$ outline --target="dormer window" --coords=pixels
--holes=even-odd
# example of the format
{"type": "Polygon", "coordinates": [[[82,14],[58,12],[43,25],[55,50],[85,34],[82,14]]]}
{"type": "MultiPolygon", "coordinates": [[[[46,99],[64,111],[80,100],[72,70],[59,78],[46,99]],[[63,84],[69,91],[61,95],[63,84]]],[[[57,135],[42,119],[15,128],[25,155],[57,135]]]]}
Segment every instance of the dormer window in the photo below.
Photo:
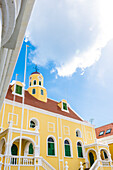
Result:
{"type": "Polygon", "coordinates": [[[16,93],[20,95],[22,95],[22,86],[16,85],[16,93]]]}
{"type": "Polygon", "coordinates": [[[39,81],[39,85],[41,86],[41,81],[39,81]]]}
{"type": "Polygon", "coordinates": [[[35,79],[33,84],[36,85],[36,81],[35,79]]]}
{"type": "Polygon", "coordinates": [[[67,103],[64,103],[63,101],[63,110],[66,110],[67,112],[67,103]]]}

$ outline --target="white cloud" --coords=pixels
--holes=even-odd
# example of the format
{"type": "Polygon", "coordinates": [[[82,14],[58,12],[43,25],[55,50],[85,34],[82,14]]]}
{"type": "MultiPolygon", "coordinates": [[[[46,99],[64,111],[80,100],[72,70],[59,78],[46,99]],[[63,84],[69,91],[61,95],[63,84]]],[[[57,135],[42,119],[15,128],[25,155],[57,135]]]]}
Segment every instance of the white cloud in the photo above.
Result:
{"type": "Polygon", "coordinates": [[[35,5],[28,29],[29,37],[30,41],[38,48],[30,55],[32,62],[36,63],[44,67],[49,61],[53,61],[55,63],[57,72],[59,76],[71,76],[76,70],[78,68],[84,69],[91,66],[98,61],[101,55],[101,51],[113,37],[113,24],[112,20],[113,12],[112,8],[113,4],[112,0],[91,0],[93,1],[87,0],[51,0],[45,1],[47,0],[36,1],[35,5]]]}

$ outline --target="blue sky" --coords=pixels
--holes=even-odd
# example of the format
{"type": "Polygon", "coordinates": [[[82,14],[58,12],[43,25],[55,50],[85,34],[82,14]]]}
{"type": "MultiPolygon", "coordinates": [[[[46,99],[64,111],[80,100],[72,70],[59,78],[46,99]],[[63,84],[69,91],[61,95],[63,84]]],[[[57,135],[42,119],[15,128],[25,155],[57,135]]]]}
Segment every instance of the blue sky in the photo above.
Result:
{"type": "Polygon", "coordinates": [[[44,85],[47,90],[48,97],[56,100],[60,102],[63,98],[67,100],[71,107],[84,119],[88,121],[92,118],[94,119],[93,123],[96,127],[102,125],[113,122],[112,118],[113,110],[112,106],[113,96],[113,65],[112,67],[113,59],[113,25],[112,21],[113,13],[112,8],[111,8],[113,4],[112,0],[109,0],[109,3],[104,0],[57,0],[43,0],[39,1],[36,1],[29,23],[26,33],[25,40],[23,43],[22,47],[15,69],[12,79],[15,79],[15,74],[18,73],[18,80],[23,81],[24,62],[25,50],[26,42],[29,46],[28,51],[27,67],[26,84],[26,88],[28,88],[28,78],[30,74],[34,71],[34,64],[38,64],[39,70],[44,76],[44,85]]]}

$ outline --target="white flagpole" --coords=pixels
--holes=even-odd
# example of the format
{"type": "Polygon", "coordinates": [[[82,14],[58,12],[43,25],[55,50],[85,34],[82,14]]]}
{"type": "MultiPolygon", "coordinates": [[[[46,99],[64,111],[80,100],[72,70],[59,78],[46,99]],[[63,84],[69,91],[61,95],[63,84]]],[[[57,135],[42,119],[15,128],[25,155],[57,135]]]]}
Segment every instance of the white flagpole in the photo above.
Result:
{"type": "Polygon", "coordinates": [[[21,124],[21,129],[20,136],[19,149],[19,161],[18,170],[20,170],[20,161],[21,151],[22,137],[23,121],[24,113],[24,106],[25,92],[25,86],[26,74],[26,70],[27,56],[27,49],[28,45],[26,45],[26,51],[25,58],[25,62],[24,75],[24,87],[23,94],[22,107],[22,111],[21,124]]]}

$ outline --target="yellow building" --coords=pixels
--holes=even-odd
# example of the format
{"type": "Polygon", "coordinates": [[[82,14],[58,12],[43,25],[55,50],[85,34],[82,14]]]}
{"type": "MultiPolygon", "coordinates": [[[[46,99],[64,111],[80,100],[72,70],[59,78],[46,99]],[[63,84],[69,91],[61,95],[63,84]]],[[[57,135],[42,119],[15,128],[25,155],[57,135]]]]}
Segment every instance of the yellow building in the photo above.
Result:
{"type": "Polygon", "coordinates": [[[10,85],[5,99],[2,108],[0,115],[0,131],[1,129],[0,138],[0,169],[9,170],[27,170],[25,169],[34,170],[44,170],[42,169],[51,170],[81,170],[85,169],[96,170],[96,169],[109,170],[113,169],[111,157],[108,145],[97,143],[96,136],[94,126],[87,122],[82,119],[70,106],[65,99],[58,102],[51,99],[47,98],[47,93],[46,89],[43,85],[44,79],[41,73],[37,72],[33,72],[29,78],[29,88],[26,90],[24,90],[24,84],[18,81],[13,81],[10,85]]]}

